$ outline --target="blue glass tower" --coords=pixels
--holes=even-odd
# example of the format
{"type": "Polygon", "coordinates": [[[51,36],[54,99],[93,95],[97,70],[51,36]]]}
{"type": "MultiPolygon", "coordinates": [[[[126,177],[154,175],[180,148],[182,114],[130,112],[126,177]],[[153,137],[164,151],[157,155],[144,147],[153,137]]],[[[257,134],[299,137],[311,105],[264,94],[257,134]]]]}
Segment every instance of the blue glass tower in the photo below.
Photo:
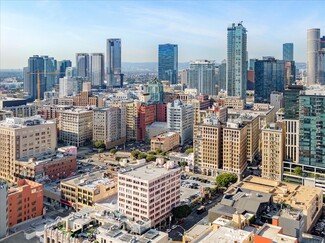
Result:
{"type": "Polygon", "coordinates": [[[71,67],[72,67],[72,62],[69,60],[61,60],[63,61],[59,61],[58,64],[58,72],[62,73],[58,75],[59,78],[63,78],[65,76],[66,68],[71,67]]]}
{"type": "Polygon", "coordinates": [[[44,58],[37,55],[33,55],[35,56],[29,58],[28,61],[28,65],[29,77],[26,83],[26,87],[24,87],[24,90],[30,94],[32,100],[34,100],[38,98],[38,81],[37,72],[40,72],[40,86],[41,90],[40,95],[41,93],[41,98],[42,100],[46,87],[44,76],[44,58]]]}
{"type": "Polygon", "coordinates": [[[175,44],[160,44],[158,50],[158,77],[159,81],[166,80],[167,80],[172,84],[177,84],[178,70],[178,46],[175,44]]]}
{"type": "Polygon", "coordinates": [[[283,46],[283,60],[286,61],[293,61],[294,57],[294,47],[293,43],[284,43],[283,46]]]}

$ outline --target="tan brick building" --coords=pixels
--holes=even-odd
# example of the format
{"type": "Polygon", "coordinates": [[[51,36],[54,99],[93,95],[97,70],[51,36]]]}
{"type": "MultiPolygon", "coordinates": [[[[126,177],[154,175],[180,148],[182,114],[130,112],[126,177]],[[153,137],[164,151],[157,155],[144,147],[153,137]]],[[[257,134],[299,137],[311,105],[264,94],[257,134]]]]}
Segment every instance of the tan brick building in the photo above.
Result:
{"type": "Polygon", "coordinates": [[[167,132],[153,137],[151,140],[151,150],[161,149],[164,153],[165,152],[178,148],[178,147],[180,143],[180,138],[179,133],[175,132],[167,132]]]}

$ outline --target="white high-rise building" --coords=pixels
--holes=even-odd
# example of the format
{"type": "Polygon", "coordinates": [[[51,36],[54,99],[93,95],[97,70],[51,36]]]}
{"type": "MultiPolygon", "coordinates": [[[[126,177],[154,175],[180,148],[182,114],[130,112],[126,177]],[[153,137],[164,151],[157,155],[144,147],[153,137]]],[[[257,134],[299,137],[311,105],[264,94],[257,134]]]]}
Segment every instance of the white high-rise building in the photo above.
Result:
{"type": "Polygon", "coordinates": [[[170,131],[174,131],[179,132],[181,140],[179,144],[183,145],[185,141],[192,140],[193,136],[193,106],[189,104],[183,104],[180,100],[176,100],[172,103],[168,103],[167,108],[167,126],[170,131]]]}
{"type": "Polygon", "coordinates": [[[69,96],[72,96],[78,94],[80,90],[79,85],[80,80],[78,78],[74,77],[72,77],[72,67],[68,67],[67,69],[66,67],[66,73],[65,77],[59,79],[59,97],[62,98],[69,96]]]}
{"type": "Polygon", "coordinates": [[[92,86],[95,87],[99,88],[103,87],[104,83],[105,76],[104,63],[104,54],[100,53],[92,53],[90,57],[90,74],[92,86]]]}
{"type": "Polygon", "coordinates": [[[312,29],[308,29],[307,32],[307,86],[319,83],[319,62],[320,42],[320,29],[318,28],[314,28],[312,29]]]}

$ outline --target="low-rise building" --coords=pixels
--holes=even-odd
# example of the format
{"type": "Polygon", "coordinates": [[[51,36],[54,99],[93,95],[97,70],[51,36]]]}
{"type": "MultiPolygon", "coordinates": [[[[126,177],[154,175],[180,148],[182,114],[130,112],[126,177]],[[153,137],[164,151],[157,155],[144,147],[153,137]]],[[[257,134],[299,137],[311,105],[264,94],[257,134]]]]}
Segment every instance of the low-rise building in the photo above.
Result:
{"type": "Polygon", "coordinates": [[[180,168],[175,166],[173,161],[169,161],[164,165],[163,159],[158,161],[158,165],[152,164],[136,168],[127,172],[119,173],[118,178],[118,205],[119,211],[129,217],[133,217],[136,219],[145,219],[151,221],[151,226],[154,226],[163,221],[170,215],[172,209],[180,204],[180,168]]]}
{"type": "Polygon", "coordinates": [[[175,132],[168,132],[156,136],[151,139],[151,150],[161,149],[164,153],[165,152],[178,148],[180,142],[180,138],[179,133],[175,132]]]}
{"type": "Polygon", "coordinates": [[[104,199],[116,193],[117,193],[117,188],[116,181],[107,177],[104,173],[99,171],[90,174],[78,176],[70,179],[62,180],[60,184],[61,196],[61,203],[64,205],[75,208],[75,210],[79,210],[85,207],[93,207],[95,203],[104,199]]]}
{"type": "Polygon", "coordinates": [[[264,224],[257,232],[254,237],[254,243],[270,243],[274,242],[279,243],[298,243],[298,239],[294,237],[288,236],[283,234],[283,230],[281,227],[269,224],[264,224]]]}
{"type": "Polygon", "coordinates": [[[43,185],[29,180],[22,179],[17,181],[17,185],[10,188],[8,192],[8,217],[9,227],[12,227],[17,224],[35,217],[43,215],[43,185]]]}
{"type": "Polygon", "coordinates": [[[234,97],[229,96],[224,99],[224,106],[228,107],[229,109],[240,110],[238,111],[244,110],[245,105],[245,101],[239,97],[234,96],[234,97]]]}

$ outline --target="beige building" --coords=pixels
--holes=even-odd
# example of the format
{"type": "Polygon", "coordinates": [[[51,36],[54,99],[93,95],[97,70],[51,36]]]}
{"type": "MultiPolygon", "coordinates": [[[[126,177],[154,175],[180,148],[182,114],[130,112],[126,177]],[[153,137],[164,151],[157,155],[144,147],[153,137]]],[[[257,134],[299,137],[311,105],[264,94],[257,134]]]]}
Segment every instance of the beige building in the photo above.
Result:
{"type": "Polygon", "coordinates": [[[47,121],[38,116],[23,118],[8,118],[5,120],[0,122],[0,178],[6,180],[13,182],[16,179],[14,175],[15,171],[15,161],[22,158],[27,158],[39,155],[46,152],[54,152],[57,144],[56,127],[56,123],[52,121],[47,121]]]}
{"type": "Polygon", "coordinates": [[[286,119],[284,120],[285,128],[285,147],[284,160],[296,163],[300,162],[299,161],[299,120],[290,120],[286,119]]]}
{"type": "Polygon", "coordinates": [[[86,145],[90,143],[92,139],[93,131],[93,111],[84,109],[71,109],[69,110],[64,110],[60,112],[59,119],[60,128],[59,133],[59,138],[64,144],[68,145],[72,145],[78,147],[86,145]]]}
{"type": "Polygon", "coordinates": [[[278,124],[272,123],[262,129],[262,136],[261,140],[262,146],[261,145],[262,161],[262,177],[275,180],[282,180],[282,164],[284,156],[284,130],[278,124]]]}
{"type": "Polygon", "coordinates": [[[13,117],[13,113],[10,111],[4,110],[0,110],[0,121],[5,120],[7,118],[13,117]]]}
{"type": "Polygon", "coordinates": [[[221,133],[222,129],[219,121],[216,117],[212,116],[204,119],[202,124],[198,124],[194,126],[193,144],[194,152],[194,156],[196,163],[196,165],[201,172],[202,173],[211,176],[215,176],[218,170],[218,169],[222,167],[221,158],[221,143],[222,145],[221,137],[221,133]]]}
{"type": "Polygon", "coordinates": [[[63,180],[60,182],[61,198],[61,203],[74,208],[78,210],[85,207],[94,207],[94,204],[116,193],[117,193],[117,184],[115,180],[105,177],[104,172],[96,172],[83,176],[83,175],[69,179],[63,180]]]}
{"type": "Polygon", "coordinates": [[[93,112],[93,120],[95,121],[93,124],[93,141],[103,141],[107,149],[113,148],[113,147],[124,144],[126,141],[126,108],[122,106],[123,107],[114,107],[94,109],[93,112]]]}
{"type": "Polygon", "coordinates": [[[305,232],[309,231],[317,221],[322,212],[323,200],[323,192],[321,189],[289,183],[258,177],[253,176],[249,176],[242,181],[235,184],[230,187],[225,193],[228,194],[232,194],[239,188],[257,191],[259,192],[270,193],[273,195],[273,202],[286,204],[294,208],[301,209],[305,217],[306,217],[305,232]]]}
{"type": "Polygon", "coordinates": [[[151,150],[161,149],[164,153],[165,152],[176,149],[179,146],[180,142],[180,137],[178,132],[167,132],[153,137],[151,140],[151,150]]]}
{"type": "Polygon", "coordinates": [[[142,220],[143,219],[151,220],[151,226],[154,226],[166,219],[170,214],[172,209],[180,204],[180,177],[181,169],[178,167],[174,167],[173,161],[169,161],[163,166],[163,159],[156,165],[152,164],[140,167],[123,173],[119,173],[118,178],[118,208],[120,212],[128,217],[142,220]]]}
{"type": "Polygon", "coordinates": [[[73,101],[73,106],[86,106],[99,107],[99,108],[103,106],[102,98],[101,100],[100,97],[96,96],[92,96],[91,94],[92,93],[87,91],[83,91],[79,94],[77,95],[72,97],[73,101]]]}
{"type": "Polygon", "coordinates": [[[245,105],[245,101],[239,97],[233,97],[229,96],[224,99],[224,106],[229,108],[230,109],[239,110],[239,111],[244,109],[245,105]]]}
{"type": "Polygon", "coordinates": [[[10,107],[5,107],[4,109],[12,112],[14,117],[28,117],[37,115],[37,109],[36,105],[31,105],[27,104],[27,105],[14,106],[10,107]]]}
{"type": "Polygon", "coordinates": [[[234,173],[238,175],[241,175],[247,166],[247,126],[240,120],[234,120],[231,122],[227,122],[227,126],[223,128],[222,136],[223,142],[222,150],[222,154],[223,170],[234,173]]]}
{"type": "Polygon", "coordinates": [[[138,117],[138,109],[139,103],[135,101],[134,102],[130,102],[125,104],[126,108],[126,137],[127,141],[134,140],[138,139],[137,138],[137,127],[138,121],[137,123],[138,117]]]}

